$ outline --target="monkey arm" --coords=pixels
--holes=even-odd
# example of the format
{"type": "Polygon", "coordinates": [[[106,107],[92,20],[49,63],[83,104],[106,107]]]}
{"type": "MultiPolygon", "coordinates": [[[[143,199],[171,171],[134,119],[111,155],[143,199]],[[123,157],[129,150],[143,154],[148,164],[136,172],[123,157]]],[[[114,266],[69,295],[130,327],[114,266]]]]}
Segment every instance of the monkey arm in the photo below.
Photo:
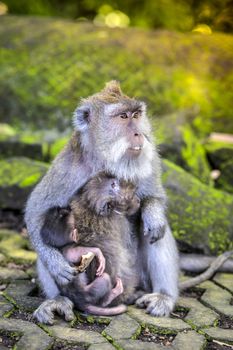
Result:
{"type": "Polygon", "coordinates": [[[25,212],[25,219],[30,239],[41,260],[51,275],[59,285],[64,285],[70,282],[76,272],[75,268],[69,265],[69,264],[62,255],[60,251],[45,244],[44,243],[41,237],[40,232],[44,223],[44,215],[49,208],[58,206],[65,207],[75,191],[82,186],[86,179],[81,165],[78,166],[78,160],[69,147],[60,153],[54,161],[50,168],[39,184],[35,187],[28,200],[25,212]]]}
{"type": "MultiPolygon", "coordinates": [[[[156,168],[154,164],[154,170],[151,176],[140,181],[137,192],[142,204],[142,215],[143,229],[144,235],[148,235],[150,238],[150,242],[153,243],[164,236],[167,223],[165,212],[166,206],[166,195],[163,187],[161,181],[160,167],[160,163],[158,163],[156,168]]],[[[156,161],[159,162],[159,160],[156,161]]]]}

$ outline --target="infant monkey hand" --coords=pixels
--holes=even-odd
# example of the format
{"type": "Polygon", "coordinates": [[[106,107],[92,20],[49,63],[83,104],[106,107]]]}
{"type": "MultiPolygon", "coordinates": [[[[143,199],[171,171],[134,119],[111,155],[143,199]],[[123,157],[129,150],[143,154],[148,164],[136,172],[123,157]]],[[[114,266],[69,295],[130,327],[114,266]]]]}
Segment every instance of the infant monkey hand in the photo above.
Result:
{"type": "Polygon", "coordinates": [[[101,276],[105,270],[106,261],[104,255],[103,255],[101,250],[98,248],[91,248],[91,250],[90,251],[95,254],[95,256],[97,259],[99,265],[96,272],[96,276],[101,276]]]}
{"type": "MultiPolygon", "coordinates": [[[[96,258],[98,263],[98,267],[96,273],[97,276],[101,276],[103,273],[105,269],[105,259],[100,249],[95,247],[72,246],[71,246],[69,247],[65,247],[62,251],[65,258],[70,262],[76,265],[78,262],[79,266],[83,256],[89,254],[88,257],[87,262],[89,258],[93,255],[93,257],[92,258],[86,266],[86,268],[88,267],[91,261],[95,256],[96,258]]],[[[78,270],[77,268],[77,272],[82,272],[78,270]]],[[[86,269],[84,268],[83,272],[86,269]]],[[[84,257],[85,261],[86,257],[84,257]]]]}
{"type": "Polygon", "coordinates": [[[95,256],[96,258],[98,263],[98,267],[96,271],[96,276],[101,276],[103,273],[105,269],[106,262],[105,258],[102,253],[102,252],[99,248],[93,247],[82,247],[82,249],[86,250],[85,255],[84,253],[81,257],[81,261],[78,267],[77,268],[78,272],[84,272],[90,264],[92,261],[95,256]]]}
{"type": "Polygon", "coordinates": [[[87,254],[83,254],[81,257],[81,261],[77,267],[77,271],[80,273],[85,271],[92,261],[94,259],[95,255],[93,252],[88,252],[87,254]]]}

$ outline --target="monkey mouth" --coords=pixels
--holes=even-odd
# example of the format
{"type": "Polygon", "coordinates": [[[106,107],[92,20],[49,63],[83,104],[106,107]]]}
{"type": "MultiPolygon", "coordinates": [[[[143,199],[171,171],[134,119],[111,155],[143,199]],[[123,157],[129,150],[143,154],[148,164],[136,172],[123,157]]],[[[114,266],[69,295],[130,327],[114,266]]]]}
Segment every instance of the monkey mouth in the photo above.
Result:
{"type": "Polygon", "coordinates": [[[142,150],[142,146],[140,145],[136,146],[133,146],[128,149],[131,151],[136,152],[140,152],[142,150]]]}
{"type": "Polygon", "coordinates": [[[124,214],[120,211],[116,209],[114,209],[114,212],[118,215],[122,215],[124,214]]]}

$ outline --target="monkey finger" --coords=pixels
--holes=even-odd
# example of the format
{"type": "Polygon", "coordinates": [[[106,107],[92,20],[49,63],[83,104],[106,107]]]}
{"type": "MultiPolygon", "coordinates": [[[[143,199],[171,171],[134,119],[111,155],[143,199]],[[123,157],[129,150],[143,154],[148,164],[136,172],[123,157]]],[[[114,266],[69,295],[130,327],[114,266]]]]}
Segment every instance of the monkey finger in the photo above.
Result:
{"type": "Polygon", "coordinates": [[[164,316],[169,316],[169,315],[172,310],[174,306],[174,302],[172,298],[170,296],[163,294],[157,293],[153,293],[150,298],[150,301],[147,306],[146,312],[152,315],[153,316],[161,317],[164,316]]]}
{"type": "Polygon", "coordinates": [[[150,297],[152,294],[144,294],[143,296],[138,299],[137,299],[136,303],[135,303],[137,307],[142,308],[146,307],[150,302],[150,300],[151,302],[150,297]]]}
{"type": "Polygon", "coordinates": [[[101,276],[105,270],[105,258],[101,259],[101,260],[96,273],[97,276],[101,276]]]}
{"type": "Polygon", "coordinates": [[[100,254],[98,254],[97,257],[99,265],[97,269],[96,274],[97,276],[101,276],[103,273],[105,269],[106,261],[102,253],[100,254]]]}
{"type": "Polygon", "coordinates": [[[73,280],[74,276],[78,273],[77,272],[75,268],[69,267],[71,268],[63,270],[60,274],[56,275],[55,278],[59,285],[66,285],[73,280]]]}

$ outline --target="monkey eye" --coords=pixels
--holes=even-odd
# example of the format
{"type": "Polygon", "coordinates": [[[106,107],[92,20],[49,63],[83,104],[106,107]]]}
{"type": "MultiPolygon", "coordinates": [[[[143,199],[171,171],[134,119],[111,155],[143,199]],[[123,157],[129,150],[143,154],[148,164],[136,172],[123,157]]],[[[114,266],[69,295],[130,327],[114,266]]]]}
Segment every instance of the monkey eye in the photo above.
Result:
{"type": "Polygon", "coordinates": [[[140,113],[138,112],[140,111],[135,111],[132,115],[133,118],[138,118],[140,113]]]}
{"type": "Polygon", "coordinates": [[[122,113],[118,116],[123,119],[127,119],[128,118],[127,113],[122,113]]]}

